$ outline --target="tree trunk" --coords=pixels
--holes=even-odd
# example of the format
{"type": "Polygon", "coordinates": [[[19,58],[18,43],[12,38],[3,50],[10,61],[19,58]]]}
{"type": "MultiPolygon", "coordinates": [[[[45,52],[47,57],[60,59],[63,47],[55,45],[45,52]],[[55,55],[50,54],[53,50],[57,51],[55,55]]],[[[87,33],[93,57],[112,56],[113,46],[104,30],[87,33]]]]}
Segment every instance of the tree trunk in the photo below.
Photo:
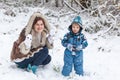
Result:
{"type": "Polygon", "coordinates": [[[45,1],[46,3],[50,1],[48,0],[45,1]]]}
{"type": "Polygon", "coordinates": [[[44,0],[41,0],[41,5],[44,5],[44,0]]]}
{"type": "Polygon", "coordinates": [[[71,3],[71,7],[78,7],[78,4],[74,1],[76,0],[72,0],[71,3]]]}
{"type": "Polygon", "coordinates": [[[114,4],[118,4],[120,1],[118,0],[114,0],[114,4]]]}
{"type": "MultiPolygon", "coordinates": [[[[91,6],[91,0],[79,0],[79,1],[82,5],[83,6],[86,8],[89,8],[87,7],[91,6]]],[[[82,7],[82,9],[83,9],[83,8],[82,7]]]]}
{"type": "Polygon", "coordinates": [[[49,1],[51,6],[55,6],[55,0],[51,0],[49,1]]]}
{"type": "Polygon", "coordinates": [[[62,7],[63,5],[63,0],[55,0],[55,6],[58,7],[62,7]]]}

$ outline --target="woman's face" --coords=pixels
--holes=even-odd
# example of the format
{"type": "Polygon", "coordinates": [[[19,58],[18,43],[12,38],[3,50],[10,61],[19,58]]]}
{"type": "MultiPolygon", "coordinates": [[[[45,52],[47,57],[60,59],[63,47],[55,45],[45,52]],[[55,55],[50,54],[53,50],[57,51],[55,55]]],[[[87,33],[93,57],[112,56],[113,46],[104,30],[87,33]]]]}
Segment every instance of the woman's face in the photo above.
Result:
{"type": "Polygon", "coordinates": [[[42,20],[38,20],[34,26],[34,30],[38,33],[41,33],[44,29],[44,24],[42,20]]]}
{"type": "Polygon", "coordinates": [[[73,33],[78,33],[80,30],[80,26],[78,24],[74,23],[72,25],[72,29],[73,33]]]}

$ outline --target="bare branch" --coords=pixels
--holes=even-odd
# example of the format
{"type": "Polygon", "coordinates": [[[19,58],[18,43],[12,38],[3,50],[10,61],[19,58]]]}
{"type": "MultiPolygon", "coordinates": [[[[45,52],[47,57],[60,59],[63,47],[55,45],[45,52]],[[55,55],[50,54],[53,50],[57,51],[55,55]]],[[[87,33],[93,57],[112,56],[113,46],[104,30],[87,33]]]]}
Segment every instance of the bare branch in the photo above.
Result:
{"type": "Polygon", "coordinates": [[[84,9],[88,9],[86,8],[80,3],[76,0],[73,0],[84,9]]]}
{"type": "Polygon", "coordinates": [[[63,1],[70,9],[77,13],[80,13],[72,7],[65,1],[63,1]]]}

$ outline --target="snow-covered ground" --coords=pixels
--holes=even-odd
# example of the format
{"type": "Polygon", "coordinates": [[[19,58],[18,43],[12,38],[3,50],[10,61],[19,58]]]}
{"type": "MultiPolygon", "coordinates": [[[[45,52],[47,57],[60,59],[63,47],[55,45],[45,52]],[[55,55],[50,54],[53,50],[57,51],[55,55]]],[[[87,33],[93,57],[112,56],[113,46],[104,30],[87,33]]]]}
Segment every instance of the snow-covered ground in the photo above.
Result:
{"type": "MultiPolygon", "coordinates": [[[[40,66],[37,72],[37,75],[34,75],[34,74],[18,68],[15,65],[15,64],[10,61],[10,54],[12,47],[13,42],[17,39],[20,32],[24,27],[27,23],[28,20],[32,14],[34,12],[38,10],[42,12],[44,15],[47,11],[47,10],[40,8],[30,8],[29,12],[27,13],[15,13],[17,14],[16,17],[13,17],[2,14],[6,11],[3,9],[1,9],[0,12],[0,48],[0,80],[68,80],[68,78],[62,76],[61,73],[62,68],[63,64],[63,61],[64,47],[62,47],[61,43],[61,39],[66,32],[67,32],[67,28],[70,24],[70,18],[69,16],[61,17],[59,21],[54,17],[47,17],[49,21],[51,26],[52,26],[56,33],[55,34],[54,48],[51,50],[50,51],[50,55],[52,56],[52,60],[50,64],[46,66],[40,66]]],[[[119,63],[120,57],[119,59],[120,53],[119,55],[120,47],[120,37],[114,36],[108,36],[102,37],[97,34],[89,34],[85,32],[83,33],[86,35],[89,45],[84,51],[84,70],[86,75],[83,77],[79,76],[81,77],[75,75],[74,72],[72,73],[74,77],[71,77],[70,80],[120,80],[120,61],[119,63]]],[[[82,16],[83,22],[83,23],[87,20],[86,17],[82,16]]]]}

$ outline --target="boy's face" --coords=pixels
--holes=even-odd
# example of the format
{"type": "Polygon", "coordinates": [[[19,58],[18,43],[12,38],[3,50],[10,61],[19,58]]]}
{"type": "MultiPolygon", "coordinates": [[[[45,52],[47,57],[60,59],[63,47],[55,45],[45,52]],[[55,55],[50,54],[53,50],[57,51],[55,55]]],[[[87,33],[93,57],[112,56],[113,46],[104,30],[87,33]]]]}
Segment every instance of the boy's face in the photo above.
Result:
{"type": "Polygon", "coordinates": [[[78,33],[80,31],[80,27],[77,23],[73,23],[72,25],[72,29],[73,33],[78,33]]]}

